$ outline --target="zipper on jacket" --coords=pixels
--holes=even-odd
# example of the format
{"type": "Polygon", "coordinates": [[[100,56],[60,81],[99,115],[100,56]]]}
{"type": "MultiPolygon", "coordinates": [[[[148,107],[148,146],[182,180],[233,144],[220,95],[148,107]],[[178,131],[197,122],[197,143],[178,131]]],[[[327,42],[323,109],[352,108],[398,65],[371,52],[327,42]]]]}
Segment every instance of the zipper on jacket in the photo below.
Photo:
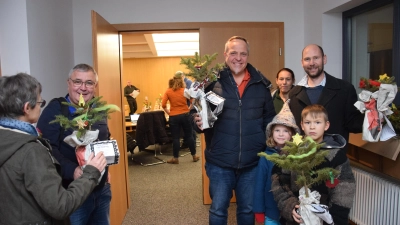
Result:
{"type": "Polygon", "coordinates": [[[242,104],[241,103],[241,99],[239,99],[239,120],[240,126],[239,135],[240,133],[239,142],[239,157],[238,161],[239,159],[238,168],[236,169],[240,169],[241,158],[242,150],[242,119],[241,108],[242,104]]]}
{"type": "MultiPolygon", "coordinates": [[[[231,82],[233,87],[236,88],[236,94],[238,101],[239,122],[239,153],[237,169],[240,169],[241,156],[242,150],[242,119],[241,110],[242,104],[238,88],[235,81],[234,80],[230,70],[228,70],[228,76],[231,82]]],[[[243,93],[244,95],[244,92],[243,93]]]]}

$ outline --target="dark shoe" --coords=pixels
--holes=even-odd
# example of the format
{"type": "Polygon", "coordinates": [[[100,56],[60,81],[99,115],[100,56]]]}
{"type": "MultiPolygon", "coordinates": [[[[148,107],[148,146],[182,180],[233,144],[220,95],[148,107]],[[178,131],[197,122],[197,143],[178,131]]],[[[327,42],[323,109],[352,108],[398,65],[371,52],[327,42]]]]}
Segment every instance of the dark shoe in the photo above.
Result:
{"type": "Polygon", "coordinates": [[[199,161],[200,157],[195,155],[191,156],[193,157],[193,162],[195,162],[199,161]]]}
{"type": "Polygon", "coordinates": [[[179,159],[177,158],[172,158],[169,160],[167,160],[167,163],[174,164],[179,164],[179,159]]]}

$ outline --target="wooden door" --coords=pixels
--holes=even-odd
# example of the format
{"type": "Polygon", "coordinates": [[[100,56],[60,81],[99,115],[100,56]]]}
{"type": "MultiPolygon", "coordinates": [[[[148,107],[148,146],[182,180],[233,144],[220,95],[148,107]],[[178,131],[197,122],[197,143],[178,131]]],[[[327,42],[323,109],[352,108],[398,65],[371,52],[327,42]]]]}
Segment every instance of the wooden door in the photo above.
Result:
{"type": "Polygon", "coordinates": [[[92,11],[92,29],[93,65],[97,72],[99,77],[98,87],[96,91],[98,96],[103,96],[103,100],[117,105],[121,108],[121,112],[112,113],[109,122],[111,137],[117,141],[120,152],[120,159],[119,164],[110,166],[112,196],[110,217],[112,225],[121,225],[130,204],[129,191],[129,180],[127,168],[126,143],[126,134],[124,120],[124,113],[122,105],[122,90],[120,70],[119,41],[119,37],[118,30],[110,24],[107,21],[94,11],[92,11]]]}

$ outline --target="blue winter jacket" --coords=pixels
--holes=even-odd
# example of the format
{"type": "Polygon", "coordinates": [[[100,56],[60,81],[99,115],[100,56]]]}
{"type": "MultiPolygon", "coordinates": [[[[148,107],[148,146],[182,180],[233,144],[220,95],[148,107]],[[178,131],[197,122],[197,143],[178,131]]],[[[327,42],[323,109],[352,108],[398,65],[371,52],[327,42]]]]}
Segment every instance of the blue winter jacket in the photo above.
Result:
{"type": "MultiPolygon", "coordinates": [[[[59,162],[61,166],[61,173],[63,186],[67,188],[69,184],[73,181],[73,175],[76,167],[79,166],[75,153],[75,149],[63,141],[64,138],[69,135],[73,133],[73,129],[63,130],[63,134],[61,134],[61,139],[59,135],[62,130],[59,123],[55,123],[49,124],[49,122],[55,119],[55,115],[62,115],[61,106],[60,102],[55,100],[50,102],[46,108],[42,112],[37,124],[37,126],[40,130],[42,132],[43,138],[48,139],[52,147],[54,156],[59,162]]],[[[109,140],[110,135],[106,119],[96,123],[92,125],[92,130],[98,129],[99,133],[98,140],[109,140]]],[[[94,191],[102,189],[108,177],[108,168],[107,166],[105,172],[99,184],[94,190],[94,191]]],[[[73,120],[74,116],[69,112],[68,118],[73,120]]]]}
{"type": "Polygon", "coordinates": [[[265,129],[268,123],[272,120],[276,113],[275,112],[269,87],[271,83],[257,70],[249,64],[246,65],[251,77],[249,82],[245,88],[241,98],[236,84],[229,68],[227,67],[221,71],[217,80],[205,88],[205,93],[211,90],[225,99],[222,112],[214,124],[213,128],[205,129],[204,131],[206,143],[205,157],[207,162],[225,168],[232,168],[239,169],[257,165],[259,157],[256,155],[265,149],[266,143],[265,129]]]}
{"type": "MultiPolygon", "coordinates": [[[[274,220],[279,220],[280,214],[278,207],[271,190],[271,185],[272,181],[271,177],[274,164],[270,161],[265,158],[266,157],[261,157],[258,164],[257,168],[255,184],[254,192],[253,205],[253,213],[265,213],[265,216],[274,220]]],[[[279,152],[275,149],[270,147],[266,147],[265,152],[266,154],[271,155],[279,152]]]]}

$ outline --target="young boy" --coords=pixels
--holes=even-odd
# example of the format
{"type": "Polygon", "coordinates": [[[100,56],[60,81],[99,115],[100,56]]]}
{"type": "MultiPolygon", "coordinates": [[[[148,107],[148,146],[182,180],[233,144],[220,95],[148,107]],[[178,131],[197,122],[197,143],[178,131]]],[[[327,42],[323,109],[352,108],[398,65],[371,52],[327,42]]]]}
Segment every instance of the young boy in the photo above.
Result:
{"type": "MultiPolygon", "coordinates": [[[[345,138],[337,134],[325,134],[324,132],[328,129],[330,124],[328,118],[327,110],[321,105],[310,105],[303,109],[301,116],[301,126],[306,136],[311,137],[316,143],[325,143],[319,150],[329,150],[329,154],[325,158],[325,162],[319,165],[315,169],[330,167],[340,171],[340,175],[336,178],[340,181],[336,186],[329,188],[325,185],[325,182],[314,185],[309,189],[318,191],[321,195],[320,203],[329,206],[329,212],[332,216],[334,224],[348,224],[348,216],[353,203],[353,199],[355,192],[355,180],[348,160],[346,154],[342,149],[346,144],[345,138]]],[[[286,224],[301,223],[301,216],[296,211],[299,206],[299,187],[293,182],[297,179],[297,175],[288,171],[275,168],[272,178],[272,184],[271,188],[282,217],[286,220],[286,224]]]]}

